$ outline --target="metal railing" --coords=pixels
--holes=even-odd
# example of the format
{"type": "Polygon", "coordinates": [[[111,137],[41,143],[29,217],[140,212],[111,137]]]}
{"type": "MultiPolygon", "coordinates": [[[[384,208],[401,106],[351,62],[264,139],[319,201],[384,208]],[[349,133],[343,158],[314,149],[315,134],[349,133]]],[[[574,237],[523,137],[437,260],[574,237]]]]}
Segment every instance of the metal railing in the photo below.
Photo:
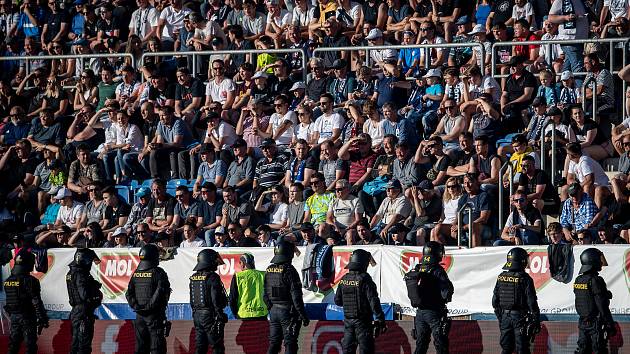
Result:
{"type": "Polygon", "coordinates": [[[514,167],[508,159],[503,165],[500,169],[499,174],[501,180],[498,186],[499,192],[498,190],[499,200],[499,206],[498,210],[499,214],[498,221],[499,219],[499,226],[498,224],[499,229],[502,229],[504,224],[504,208],[503,204],[504,200],[504,195],[503,176],[507,169],[509,176],[508,174],[509,180],[509,189],[510,197],[513,193],[513,177],[514,179],[513,173],[514,167]]]}
{"type": "MultiPolygon", "coordinates": [[[[140,65],[143,65],[146,57],[167,57],[171,56],[176,57],[192,57],[192,75],[196,76],[198,72],[197,63],[197,56],[204,55],[218,55],[241,54],[281,54],[300,53],[302,57],[302,63],[303,81],[306,81],[307,69],[307,56],[305,50],[297,48],[293,49],[267,49],[263,51],[257,49],[239,50],[217,50],[195,51],[188,51],[178,52],[174,51],[166,52],[158,52],[144,53],[141,58],[140,65]]],[[[251,63],[255,66],[254,62],[251,63]]]]}
{"type": "Polygon", "coordinates": [[[132,66],[136,69],[136,64],[134,56],[130,53],[102,53],[98,54],[79,54],[69,55],[46,55],[24,56],[12,56],[0,57],[0,61],[5,61],[26,60],[26,71],[27,75],[30,74],[30,61],[36,61],[62,59],[77,59],[84,60],[82,59],[105,58],[118,58],[125,57],[130,58],[132,66]]]}
{"type": "MultiPolygon", "coordinates": [[[[592,119],[598,123],[599,123],[599,118],[597,114],[597,81],[595,77],[591,76],[583,82],[582,89],[582,107],[584,112],[586,112],[586,88],[592,83],[596,84],[591,88],[592,96],[592,119]]],[[[623,96],[625,97],[625,92],[623,96]]]]}
{"type": "Polygon", "coordinates": [[[546,171],[546,155],[545,132],[546,128],[551,125],[552,129],[551,132],[551,170],[548,174],[552,184],[555,188],[556,182],[555,183],[556,163],[556,149],[557,145],[556,140],[556,126],[555,122],[551,119],[548,120],[542,128],[542,132],[540,140],[541,158],[541,170],[546,171]]]}
{"type": "MultiPolygon", "coordinates": [[[[321,47],[314,49],[313,56],[316,57],[317,53],[326,52],[353,51],[366,50],[366,65],[370,65],[369,61],[370,59],[369,50],[406,49],[413,49],[417,48],[422,49],[433,49],[431,48],[442,49],[449,48],[476,47],[480,48],[481,57],[480,60],[482,71],[485,65],[485,49],[482,43],[474,42],[468,43],[454,43],[432,44],[395,45],[362,46],[340,47],[321,47]]],[[[428,65],[426,60],[424,66],[428,65]]]]}
{"type": "Polygon", "coordinates": [[[464,232],[463,227],[463,215],[464,211],[468,211],[468,248],[472,248],[472,238],[473,222],[472,217],[473,207],[470,203],[466,203],[459,208],[457,212],[457,232],[458,230],[457,240],[458,248],[461,248],[462,238],[464,232]]]}
{"type": "MultiPolygon", "coordinates": [[[[505,47],[510,47],[528,45],[553,45],[558,44],[563,45],[596,43],[600,44],[605,43],[609,43],[611,54],[614,49],[614,44],[619,43],[623,44],[624,54],[622,66],[626,66],[625,57],[625,50],[629,42],[629,38],[604,38],[588,39],[565,40],[561,39],[548,40],[524,41],[496,42],[492,44],[491,55],[491,75],[495,78],[502,78],[507,76],[505,75],[497,75],[496,70],[495,72],[497,61],[497,52],[494,48],[505,47]]],[[[610,54],[609,71],[613,74],[618,73],[614,69],[614,56],[610,54]]],[[[574,75],[579,76],[583,76],[587,74],[587,72],[573,72],[574,75]]]]}

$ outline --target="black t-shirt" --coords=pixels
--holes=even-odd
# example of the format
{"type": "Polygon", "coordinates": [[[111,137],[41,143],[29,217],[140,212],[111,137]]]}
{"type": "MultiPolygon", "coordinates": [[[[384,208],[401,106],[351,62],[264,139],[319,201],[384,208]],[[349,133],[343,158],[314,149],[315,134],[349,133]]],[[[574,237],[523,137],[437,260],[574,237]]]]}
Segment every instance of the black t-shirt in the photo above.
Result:
{"type": "Polygon", "coordinates": [[[265,87],[261,88],[260,89],[257,85],[253,85],[251,88],[251,97],[256,100],[260,102],[264,105],[271,105],[271,104],[273,100],[274,96],[271,89],[271,87],[268,82],[265,87]]]}
{"type": "Polygon", "coordinates": [[[494,16],[492,19],[492,24],[493,26],[499,23],[504,23],[511,18],[513,10],[514,4],[514,0],[497,0],[493,5],[490,12],[494,12],[494,16]]]}
{"type": "MultiPolygon", "coordinates": [[[[131,9],[126,6],[118,6],[113,10],[112,17],[116,24],[129,24],[131,21],[131,9]]],[[[119,38],[127,38],[129,30],[127,26],[123,26],[121,25],[119,29],[120,29],[120,34],[119,38]]],[[[135,8],[135,3],[134,1],[132,7],[135,8]]]]}
{"type": "Polygon", "coordinates": [[[520,174],[520,178],[517,184],[521,187],[524,187],[527,194],[535,193],[537,185],[545,185],[545,188],[542,197],[543,200],[559,202],[559,197],[557,192],[555,191],[550,179],[545,171],[537,169],[534,176],[531,180],[525,173],[520,174]]]}
{"type": "Polygon", "coordinates": [[[204,84],[199,80],[193,77],[191,80],[190,86],[186,87],[178,83],[176,85],[175,96],[175,100],[179,100],[183,101],[182,109],[190,104],[194,98],[200,97],[203,98],[205,94],[204,84]]]}
{"type": "Polygon", "coordinates": [[[453,3],[453,9],[458,8],[460,8],[460,12],[459,17],[466,16],[470,18],[472,17],[475,7],[475,3],[474,1],[466,0],[454,0],[453,3]]]}
{"type": "Polygon", "coordinates": [[[159,122],[156,118],[156,120],[152,122],[144,121],[142,125],[142,134],[150,141],[153,139],[156,134],[157,128],[159,122]]]}
{"type": "Polygon", "coordinates": [[[471,153],[466,153],[465,151],[461,150],[456,150],[453,154],[453,158],[451,166],[455,167],[464,165],[469,164],[471,158],[475,155],[474,151],[469,152],[471,153]]]}
{"type": "Polygon", "coordinates": [[[442,4],[438,3],[436,4],[437,6],[437,15],[440,16],[451,16],[453,12],[454,8],[454,0],[444,0],[442,4]]]}
{"type": "Polygon", "coordinates": [[[583,127],[579,128],[573,121],[571,127],[575,134],[579,142],[586,141],[587,132],[596,128],[596,135],[592,144],[595,145],[599,145],[603,143],[607,140],[604,134],[597,123],[591,119],[587,118],[584,123],[583,127]]]}
{"type": "MultiPolygon", "coordinates": [[[[524,71],[522,75],[518,79],[513,74],[509,76],[504,89],[508,94],[507,98],[509,103],[514,100],[523,95],[525,88],[530,87],[536,90],[537,84],[536,79],[533,74],[528,71],[524,71]]],[[[530,104],[532,99],[536,95],[534,90],[534,93],[528,102],[523,103],[521,105],[525,106],[530,104]]]]}
{"type": "Polygon", "coordinates": [[[131,207],[123,201],[119,199],[119,206],[115,211],[114,208],[110,206],[106,207],[105,212],[105,219],[109,220],[109,224],[105,228],[110,228],[118,224],[118,219],[122,217],[128,217],[131,211],[131,207]]]}
{"type": "Polygon", "coordinates": [[[97,25],[98,30],[104,32],[106,38],[113,37],[114,35],[114,31],[117,30],[121,30],[122,32],[122,27],[125,27],[120,24],[116,18],[112,18],[112,19],[109,23],[103,19],[98,20],[97,25]]]}
{"type": "MultiPolygon", "coordinates": [[[[47,107],[51,109],[55,112],[59,110],[61,103],[63,100],[67,100],[68,98],[67,94],[65,90],[61,90],[59,94],[59,97],[48,96],[44,96],[43,100],[47,103],[47,107]]],[[[66,112],[62,112],[63,115],[66,112]]],[[[66,110],[67,112],[67,107],[66,110]]]]}
{"type": "Polygon", "coordinates": [[[314,101],[318,101],[322,94],[326,93],[331,80],[332,80],[328,75],[318,80],[313,78],[307,85],[306,92],[306,97],[310,100],[314,101]]]}
{"type": "Polygon", "coordinates": [[[156,199],[152,199],[149,203],[147,207],[147,217],[151,217],[155,220],[166,220],[166,216],[173,216],[174,212],[175,204],[177,203],[175,199],[169,195],[166,200],[160,201],[156,199]]]}
{"type": "Polygon", "coordinates": [[[26,174],[34,174],[36,168],[38,163],[34,158],[30,158],[23,162],[15,156],[14,158],[10,160],[8,168],[2,171],[0,180],[7,184],[2,184],[2,189],[10,191],[17,187],[20,183],[24,181],[26,174]]]}
{"type": "Polygon", "coordinates": [[[249,237],[242,236],[240,240],[235,245],[235,247],[261,247],[261,245],[255,240],[249,237]]]}
{"type": "Polygon", "coordinates": [[[50,41],[60,32],[62,23],[68,24],[71,21],[67,12],[62,10],[57,13],[50,12],[46,18],[46,23],[48,27],[46,35],[46,41],[50,41]]]}

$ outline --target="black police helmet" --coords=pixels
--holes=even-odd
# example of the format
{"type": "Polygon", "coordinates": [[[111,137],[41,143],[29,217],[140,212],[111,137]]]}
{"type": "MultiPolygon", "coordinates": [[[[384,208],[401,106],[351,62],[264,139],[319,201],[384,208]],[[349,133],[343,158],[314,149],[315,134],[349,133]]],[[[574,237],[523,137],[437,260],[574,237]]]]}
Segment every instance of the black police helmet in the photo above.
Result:
{"type": "Polygon", "coordinates": [[[345,268],[349,270],[365,272],[369,264],[376,264],[370,252],[362,249],[358,249],[353,251],[348,264],[345,268]]]}
{"type": "Polygon", "coordinates": [[[522,248],[518,247],[514,247],[508,252],[507,256],[507,260],[503,268],[503,269],[508,270],[520,271],[526,268],[529,260],[529,256],[526,250],[522,248]]]}
{"type": "Polygon", "coordinates": [[[140,249],[139,255],[140,261],[138,265],[137,270],[141,271],[150,269],[156,267],[159,263],[159,249],[156,245],[152,244],[147,244],[140,249]]]}
{"type": "Polygon", "coordinates": [[[205,249],[198,253],[197,258],[197,264],[194,268],[193,271],[206,270],[213,271],[217,270],[218,266],[224,264],[224,262],[219,253],[211,249],[205,249]]]}
{"type": "Polygon", "coordinates": [[[588,271],[593,271],[597,272],[601,270],[602,266],[606,266],[608,265],[603,253],[599,249],[595,248],[589,248],[581,253],[580,260],[582,265],[580,269],[580,274],[584,273],[588,271]]]}
{"type": "Polygon", "coordinates": [[[443,244],[433,241],[429,241],[424,245],[423,250],[423,262],[434,263],[439,263],[442,259],[444,257],[445,251],[443,244]]]}
{"type": "Polygon", "coordinates": [[[274,248],[274,256],[270,262],[274,264],[279,264],[290,263],[293,259],[295,248],[295,244],[285,241],[280,241],[274,248]]]}
{"type": "Polygon", "coordinates": [[[33,271],[35,263],[35,255],[29,251],[23,249],[17,253],[14,259],[14,266],[12,270],[12,274],[19,274],[24,275],[28,274],[33,271]]]}
{"type": "Polygon", "coordinates": [[[92,250],[88,248],[80,248],[75,252],[73,264],[77,266],[83,268],[90,269],[92,264],[95,260],[99,260],[97,254],[92,250]]]}

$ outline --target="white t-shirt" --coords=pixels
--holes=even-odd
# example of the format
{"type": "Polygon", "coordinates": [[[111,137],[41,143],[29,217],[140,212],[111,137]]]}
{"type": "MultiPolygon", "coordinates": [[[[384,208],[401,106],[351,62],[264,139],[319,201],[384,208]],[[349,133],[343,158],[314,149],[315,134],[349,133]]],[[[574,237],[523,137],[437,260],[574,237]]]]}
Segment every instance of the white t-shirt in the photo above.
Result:
{"type": "Polygon", "coordinates": [[[222,137],[226,137],[225,138],[222,145],[221,144],[221,149],[225,149],[229,150],[237,138],[237,136],[234,127],[230,124],[226,123],[222,121],[217,129],[212,129],[212,136],[218,140],[222,137]]]}
{"type": "Polygon", "coordinates": [[[318,144],[333,137],[333,129],[340,129],[343,127],[344,121],[343,117],[336,113],[333,113],[329,115],[323,115],[318,118],[315,123],[314,131],[319,133],[318,144]]]}
{"type": "Polygon", "coordinates": [[[500,87],[498,83],[495,79],[488,75],[483,77],[480,86],[472,83],[469,84],[469,93],[472,99],[476,99],[483,93],[487,90],[494,89],[493,94],[493,102],[499,102],[501,93],[500,87]]]}
{"type": "Polygon", "coordinates": [[[234,92],[236,88],[234,82],[228,78],[224,78],[220,83],[216,83],[214,79],[210,80],[206,85],[205,95],[211,97],[213,102],[219,102],[224,105],[227,100],[228,92],[234,92]]]}
{"type": "Polygon", "coordinates": [[[149,5],[145,9],[139,8],[132,13],[131,20],[129,25],[129,29],[131,30],[142,39],[151,31],[152,27],[156,27],[158,24],[158,18],[159,14],[157,10],[153,7],[149,5]]]}
{"type": "Polygon", "coordinates": [[[337,8],[335,17],[346,27],[350,27],[350,28],[354,27],[354,23],[356,19],[360,18],[362,12],[362,8],[361,4],[351,1],[349,10],[342,9],[344,8],[340,6],[337,8]]]}
{"type": "Polygon", "coordinates": [[[570,161],[569,166],[568,173],[574,174],[579,182],[582,183],[587,175],[593,174],[593,180],[595,186],[609,186],[610,182],[601,165],[594,160],[590,156],[583,155],[577,163],[570,161]]]}
{"type": "Polygon", "coordinates": [[[277,26],[282,27],[286,25],[288,25],[292,23],[292,13],[287,11],[287,10],[282,9],[280,14],[278,17],[274,17],[271,13],[268,13],[267,16],[266,23],[270,23],[272,22],[276,24],[277,26]]]}
{"type": "Polygon", "coordinates": [[[195,238],[193,241],[189,241],[185,239],[181,242],[179,246],[180,248],[195,247],[206,247],[205,241],[199,238],[195,238]]]}
{"type": "Polygon", "coordinates": [[[270,216],[269,223],[272,224],[283,224],[287,220],[288,216],[288,205],[285,203],[279,203],[274,205],[270,203],[266,205],[268,212],[266,213],[270,216]]]}
{"type": "Polygon", "coordinates": [[[84,208],[84,204],[74,201],[72,207],[62,206],[60,207],[57,216],[56,220],[69,227],[73,227],[80,219],[83,213],[84,208]]]}
{"type": "MultiPolygon", "coordinates": [[[[542,44],[539,48],[539,56],[545,58],[545,62],[550,60],[553,61],[557,59],[564,54],[560,44],[542,44]]],[[[553,35],[546,32],[541,38],[542,41],[550,40],[548,41],[559,39],[557,35],[553,35]]],[[[549,61],[548,64],[552,64],[549,61]]]]}
{"type": "Polygon", "coordinates": [[[178,11],[171,6],[167,6],[169,7],[164,8],[160,14],[159,19],[165,20],[165,24],[162,31],[162,39],[168,39],[173,41],[176,39],[173,33],[174,30],[183,28],[184,24],[184,20],[185,16],[192,12],[189,8],[185,7],[178,11]]]}
{"type": "Polygon", "coordinates": [[[193,35],[197,38],[205,39],[209,37],[218,37],[222,39],[224,44],[228,43],[224,32],[222,29],[215,21],[208,20],[204,29],[195,29],[195,34],[193,35]]]}
{"type": "Polygon", "coordinates": [[[272,114],[270,118],[269,123],[272,127],[272,134],[274,136],[284,122],[288,121],[292,123],[290,127],[285,130],[281,135],[276,138],[276,144],[281,145],[287,145],[291,143],[294,133],[294,128],[297,122],[297,117],[294,111],[289,111],[283,116],[277,113],[272,114]]]}
{"type": "Polygon", "coordinates": [[[307,4],[307,10],[304,11],[297,6],[293,9],[292,14],[292,22],[294,25],[298,25],[302,27],[308,26],[314,17],[314,8],[307,4]]]}
{"type": "Polygon", "coordinates": [[[309,141],[309,137],[313,132],[314,127],[314,123],[311,123],[306,126],[302,126],[302,124],[300,123],[294,126],[294,136],[298,139],[303,139],[307,141],[308,142],[309,141]]]}
{"type": "Polygon", "coordinates": [[[516,20],[523,19],[527,19],[528,16],[530,16],[534,15],[533,7],[532,7],[531,3],[527,2],[523,7],[516,5],[513,6],[512,18],[516,20]]]}
{"type": "Polygon", "coordinates": [[[615,20],[622,17],[626,17],[628,13],[628,9],[630,2],[629,0],[604,0],[604,6],[609,6],[609,11],[611,18],[611,20],[615,20]]]}
{"type": "MultiPolygon", "coordinates": [[[[420,56],[419,60],[423,60],[427,55],[431,61],[433,60],[435,55],[436,56],[438,55],[444,50],[448,51],[444,54],[448,56],[449,49],[439,48],[430,48],[420,49],[420,56]]],[[[440,37],[436,37],[432,42],[430,42],[426,39],[423,40],[422,44],[445,44],[446,42],[445,38],[440,37]]]]}
{"type": "Polygon", "coordinates": [[[335,198],[329,206],[328,212],[332,213],[334,217],[337,226],[346,229],[354,220],[355,213],[363,214],[364,210],[362,205],[360,201],[357,197],[350,195],[347,199],[343,199],[335,198]]]}
{"type": "Polygon", "coordinates": [[[453,224],[456,222],[457,216],[457,212],[459,200],[462,196],[455,198],[448,201],[448,202],[444,203],[444,219],[442,223],[445,224],[453,224]]]}
{"type": "Polygon", "coordinates": [[[372,147],[380,146],[383,140],[384,136],[384,132],[382,124],[379,122],[374,125],[371,119],[367,119],[363,125],[363,132],[371,136],[372,142],[372,147]]]}

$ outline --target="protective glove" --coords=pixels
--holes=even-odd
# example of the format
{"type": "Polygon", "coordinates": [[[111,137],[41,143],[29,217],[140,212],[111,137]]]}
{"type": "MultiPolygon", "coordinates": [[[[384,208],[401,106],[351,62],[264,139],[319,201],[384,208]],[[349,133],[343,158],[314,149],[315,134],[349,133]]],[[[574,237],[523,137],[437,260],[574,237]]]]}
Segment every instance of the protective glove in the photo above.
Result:
{"type": "Polygon", "coordinates": [[[608,338],[614,337],[616,334],[617,333],[616,322],[612,322],[604,326],[604,330],[607,334],[608,338]]]}
{"type": "Polygon", "coordinates": [[[224,312],[220,312],[222,313],[217,314],[217,321],[221,322],[222,323],[227,323],[228,321],[228,317],[224,312]]]}
{"type": "Polygon", "coordinates": [[[309,325],[310,321],[308,318],[302,318],[301,321],[302,321],[302,325],[303,327],[307,327],[309,325]]]}
{"type": "Polygon", "coordinates": [[[382,320],[378,320],[374,321],[374,337],[376,338],[387,331],[386,322],[384,319],[382,320]]]}
{"type": "Polygon", "coordinates": [[[49,323],[48,319],[39,319],[37,325],[37,332],[40,336],[44,328],[48,328],[49,327],[49,323]]]}

